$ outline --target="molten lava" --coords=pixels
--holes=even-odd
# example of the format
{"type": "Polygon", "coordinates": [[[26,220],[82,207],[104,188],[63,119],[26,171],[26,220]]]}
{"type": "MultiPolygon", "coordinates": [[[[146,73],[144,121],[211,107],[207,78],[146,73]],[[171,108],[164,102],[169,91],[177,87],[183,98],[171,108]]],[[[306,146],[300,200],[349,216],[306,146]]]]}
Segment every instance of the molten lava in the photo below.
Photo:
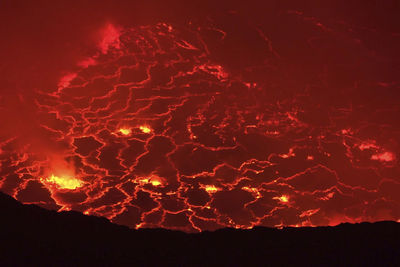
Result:
{"type": "Polygon", "coordinates": [[[278,197],[274,197],[272,198],[280,201],[280,202],[285,203],[289,202],[289,197],[285,195],[283,195],[278,197]]]}
{"type": "Polygon", "coordinates": [[[57,188],[62,189],[66,189],[73,190],[82,187],[84,183],[78,179],[72,177],[66,176],[55,176],[53,173],[50,177],[46,178],[40,178],[40,181],[45,184],[52,184],[56,186],[57,188]]]}
{"type": "Polygon", "coordinates": [[[341,21],[326,21],[293,10],[280,13],[261,26],[257,23],[234,24],[241,18],[231,11],[229,25],[211,20],[178,24],[163,22],[139,26],[117,26],[109,22],[98,31],[97,50],[74,63],[75,69],[61,74],[52,88],[39,87],[32,93],[33,139],[19,133],[10,137],[0,136],[0,189],[24,203],[34,203],[54,210],[75,210],[87,214],[106,217],[114,222],[135,228],[158,227],[194,232],[229,227],[247,229],[256,226],[312,226],[364,221],[400,220],[399,118],[400,110],[395,94],[400,86],[398,81],[387,81],[377,74],[386,64],[396,66],[392,55],[379,54],[368,35],[396,42],[398,35],[360,27],[341,21]]]}
{"type": "Polygon", "coordinates": [[[137,181],[142,185],[147,184],[151,184],[151,185],[156,187],[158,186],[162,186],[163,184],[162,178],[154,176],[149,176],[151,177],[143,178],[139,178],[137,181]]]}
{"type": "Polygon", "coordinates": [[[127,128],[123,128],[119,129],[119,132],[124,135],[130,135],[132,132],[132,130],[127,128]]]}
{"type": "Polygon", "coordinates": [[[150,133],[151,133],[151,128],[150,128],[147,126],[140,126],[139,128],[142,132],[147,134],[150,133]]]}
{"type": "Polygon", "coordinates": [[[205,191],[207,191],[209,193],[214,193],[218,191],[218,188],[213,185],[206,185],[205,187],[205,191]]]}

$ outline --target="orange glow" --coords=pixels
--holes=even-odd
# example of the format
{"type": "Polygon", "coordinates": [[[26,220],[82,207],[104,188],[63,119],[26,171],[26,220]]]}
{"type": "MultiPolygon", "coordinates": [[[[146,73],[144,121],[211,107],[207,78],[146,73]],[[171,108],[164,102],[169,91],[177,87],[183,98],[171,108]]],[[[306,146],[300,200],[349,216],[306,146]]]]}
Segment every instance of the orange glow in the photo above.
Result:
{"type": "Polygon", "coordinates": [[[132,131],[130,130],[132,129],[126,128],[120,128],[119,131],[121,134],[126,135],[130,135],[132,131]]]}
{"type": "Polygon", "coordinates": [[[40,178],[42,179],[40,179],[42,183],[53,184],[57,187],[61,189],[66,189],[73,190],[83,186],[83,182],[80,180],[73,177],[65,176],[55,176],[53,173],[51,176],[46,179],[40,178]]]}
{"type": "Polygon", "coordinates": [[[287,195],[283,195],[279,197],[274,197],[273,199],[279,200],[280,202],[287,203],[289,202],[289,197],[287,195]]]}
{"type": "Polygon", "coordinates": [[[205,189],[208,193],[214,193],[218,191],[219,189],[213,185],[207,185],[206,184],[205,189]]]}
{"type": "Polygon", "coordinates": [[[319,208],[317,209],[313,209],[304,211],[303,213],[299,215],[300,218],[305,217],[309,217],[313,215],[319,211],[321,209],[319,208]]]}
{"type": "Polygon", "coordinates": [[[152,177],[145,178],[141,178],[137,181],[141,184],[150,184],[156,187],[158,186],[162,186],[163,184],[161,178],[154,176],[150,176],[152,177]]]}
{"type": "MultiPolygon", "coordinates": [[[[82,211],[86,215],[100,216],[133,228],[164,228],[182,231],[210,231],[227,227],[245,229],[251,226],[319,226],[349,221],[400,220],[398,191],[400,175],[398,147],[400,126],[394,116],[400,111],[393,95],[400,79],[390,81],[392,74],[371,76],[377,64],[387,70],[393,59],[387,52],[371,58],[367,51],[365,42],[354,42],[358,35],[371,32],[359,26],[348,32],[349,21],[332,22],[327,30],[321,28],[317,17],[284,11],[284,20],[290,20],[282,36],[291,36],[293,25],[306,35],[281,38],[263,26],[244,18],[238,33],[231,33],[231,25],[198,20],[177,22],[172,26],[158,20],[135,24],[126,19],[110,16],[85,26],[82,31],[67,31],[73,38],[58,38],[60,46],[52,46],[51,54],[28,50],[29,61],[35,61],[35,66],[31,71],[23,57],[14,64],[14,56],[7,56],[12,66],[7,72],[16,83],[10,80],[0,96],[1,121],[0,140],[0,189],[23,203],[34,203],[50,209],[82,211]],[[353,73],[354,61],[365,62],[367,71],[353,73]],[[299,63],[303,57],[310,58],[305,69],[299,63]],[[344,66],[347,71],[337,70],[337,63],[344,66]],[[334,40],[326,50],[325,40],[334,40]],[[333,54],[339,57],[335,62],[330,59],[333,54]],[[64,47],[64,39],[73,42],[64,47]],[[285,47],[298,47],[295,52],[285,47]]],[[[385,31],[378,36],[388,40],[396,37],[385,31]]],[[[43,39],[38,48],[44,49],[48,43],[43,39]]],[[[370,40],[380,39],[372,30],[370,40]]]]}
{"type": "Polygon", "coordinates": [[[142,132],[148,134],[146,133],[151,133],[152,129],[150,127],[143,125],[144,126],[140,126],[139,128],[142,132]]]}
{"type": "Polygon", "coordinates": [[[262,196],[258,189],[256,188],[249,187],[245,186],[247,187],[242,187],[242,190],[255,194],[256,199],[257,198],[261,198],[262,196]]]}
{"type": "Polygon", "coordinates": [[[154,186],[160,186],[162,183],[161,182],[156,180],[153,180],[149,182],[154,186]]]}
{"type": "Polygon", "coordinates": [[[138,223],[140,224],[136,224],[135,227],[136,230],[142,227],[143,225],[143,223],[138,223]]]}

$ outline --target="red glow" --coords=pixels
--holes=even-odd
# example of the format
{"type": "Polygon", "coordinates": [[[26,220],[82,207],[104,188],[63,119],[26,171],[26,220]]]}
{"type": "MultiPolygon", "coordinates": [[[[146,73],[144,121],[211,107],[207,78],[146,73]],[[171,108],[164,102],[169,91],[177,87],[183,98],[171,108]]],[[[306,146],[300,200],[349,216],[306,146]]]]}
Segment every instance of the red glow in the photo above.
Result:
{"type": "MultiPolygon", "coordinates": [[[[398,163],[399,142],[397,125],[398,105],[383,97],[383,87],[394,92],[398,89],[398,82],[383,82],[380,76],[370,74],[391,57],[377,56],[372,44],[360,41],[364,35],[378,33],[341,22],[325,22],[297,10],[280,14],[290,27],[282,23],[278,30],[271,26],[255,27],[259,23],[243,23],[240,29],[215,22],[189,22],[179,25],[164,22],[135,26],[118,26],[112,23],[104,24],[97,32],[96,51],[77,58],[70,70],[58,74],[58,81],[50,88],[37,86],[32,91],[32,107],[7,125],[19,125],[11,135],[0,135],[0,189],[24,203],[34,203],[54,210],[76,210],[86,214],[102,216],[114,222],[136,228],[159,227],[190,232],[228,227],[248,229],[258,225],[279,227],[333,225],[343,222],[399,220],[400,169],[398,163]],[[388,104],[379,106],[370,95],[383,98],[388,104]]],[[[21,105],[29,95],[23,95],[15,102],[21,105]]]]}
{"type": "Polygon", "coordinates": [[[75,73],[70,73],[68,74],[67,74],[61,78],[58,85],[60,89],[61,89],[65,88],[69,86],[71,82],[72,81],[76,78],[77,74],[75,73]]]}
{"type": "Polygon", "coordinates": [[[114,48],[119,49],[120,47],[120,42],[119,38],[121,33],[119,29],[114,25],[110,23],[109,23],[102,29],[101,34],[101,40],[99,44],[100,49],[103,54],[106,54],[110,48],[114,48]]]}
{"type": "Polygon", "coordinates": [[[389,152],[383,152],[383,153],[372,155],[371,158],[372,160],[376,160],[384,162],[390,162],[395,160],[395,157],[393,153],[389,152]]]}

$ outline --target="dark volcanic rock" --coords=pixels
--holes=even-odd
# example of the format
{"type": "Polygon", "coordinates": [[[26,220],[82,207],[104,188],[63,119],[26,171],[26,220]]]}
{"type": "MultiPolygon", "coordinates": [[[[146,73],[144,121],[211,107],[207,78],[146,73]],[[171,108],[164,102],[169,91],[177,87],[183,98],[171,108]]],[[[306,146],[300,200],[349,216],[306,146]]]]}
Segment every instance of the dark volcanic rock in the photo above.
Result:
{"type": "Polygon", "coordinates": [[[127,265],[132,266],[208,266],[212,265],[225,266],[252,266],[256,265],[271,266],[305,265],[312,266],[398,266],[400,262],[400,224],[388,221],[374,223],[342,224],[335,227],[293,228],[275,229],[258,227],[248,230],[221,229],[214,232],[205,232],[197,234],[187,234],[182,232],[158,229],[131,230],[126,227],[113,224],[103,218],[88,216],[75,212],[61,212],[49,211],[34,205],[23,205],[7,195],[0,193],[1,226],[0,239],[0,266],[30,266],[34,265],[47,266],[78,266],[82,265],[109,266],[127,265]]]}

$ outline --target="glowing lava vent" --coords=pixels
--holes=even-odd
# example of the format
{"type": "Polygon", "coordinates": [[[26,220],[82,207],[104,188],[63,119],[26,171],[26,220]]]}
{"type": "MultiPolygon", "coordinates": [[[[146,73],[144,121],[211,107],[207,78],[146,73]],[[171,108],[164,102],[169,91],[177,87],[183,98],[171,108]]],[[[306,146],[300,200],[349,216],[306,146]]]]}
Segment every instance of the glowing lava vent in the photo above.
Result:
{"type": "Polygon", "coordinates": [[[57,176],[53,174],[50,177],[46,178],[40,178],[40,181],[45,184],[49,185],[53,185],[60,189],[66,189],[73,190],[82,187],[84,183],[80,180],[73,177],[67,176],[57,176]]]}

